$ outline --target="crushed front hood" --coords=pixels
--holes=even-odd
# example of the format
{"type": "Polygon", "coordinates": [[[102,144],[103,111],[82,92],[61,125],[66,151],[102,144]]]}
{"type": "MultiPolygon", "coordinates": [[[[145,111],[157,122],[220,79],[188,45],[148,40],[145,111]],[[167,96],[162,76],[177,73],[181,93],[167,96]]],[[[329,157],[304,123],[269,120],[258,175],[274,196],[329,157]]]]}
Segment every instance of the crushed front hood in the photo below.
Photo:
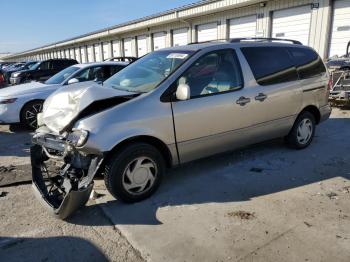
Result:
{"type": "Polygon", "coordinates": [[[101,101],[115,97],[120,97],[133,95],[133,93],[118,90],[108,87],[104,87],[95,83],[91,84],[78,83],[65,88],[60,89],[53,94],[45,101],[43,111],[40,117],[42,122],[50,129],[56,133],[61,133],[70,125],[72,121],[76,119],[80,113],[90,105],[97,101],[101,101]]]}

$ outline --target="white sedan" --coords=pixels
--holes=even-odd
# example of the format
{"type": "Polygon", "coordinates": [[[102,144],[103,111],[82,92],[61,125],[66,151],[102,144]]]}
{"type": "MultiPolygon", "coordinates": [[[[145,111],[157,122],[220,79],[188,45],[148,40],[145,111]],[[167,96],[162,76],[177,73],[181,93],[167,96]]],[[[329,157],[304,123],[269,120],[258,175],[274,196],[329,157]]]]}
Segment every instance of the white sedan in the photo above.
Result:
{"type": "Polygon", "coordinates": [[[72,84],[89,81],[93,81],[101,83],[128,65],[128,62],[98,62],[100,63],[77,64],[69,67],[61,71],[49,79],[45,83],[33,82],[0,89],[0,124],[6,124],[21,123],[32,129],[37,128],[37,114],[41,112],[45,99],[59,88],[72,84]]]}

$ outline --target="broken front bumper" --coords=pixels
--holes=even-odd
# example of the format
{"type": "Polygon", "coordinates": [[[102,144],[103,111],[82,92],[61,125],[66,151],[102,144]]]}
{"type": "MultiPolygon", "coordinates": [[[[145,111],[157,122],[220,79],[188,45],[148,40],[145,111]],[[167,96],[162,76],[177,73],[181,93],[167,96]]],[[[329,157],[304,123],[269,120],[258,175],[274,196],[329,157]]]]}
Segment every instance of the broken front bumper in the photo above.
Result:
{"type": "Polygon", "coordinates": [[[95,156],[89,157],[89,161],[81,166],[81,162],[75,160],[71,160],[75,157],[69,155],[66,151],[65,144],[60,141],[41,139],[33,139],[34,144],[31,148],[32,184],[35,194],[41,203],[49,209],[53,215],[61,219],[65,219],[87,203],[94,185],[93,179],[102,161],[102,157],[95,156]],[[48,152],[52,152],[52,150],[63,152],[59,150],[65,150],[61,156],[63,164],[57,174],[51,175],[48,170],[45,162],[54,157],[48,152]],[[78,164],[74,162],[79,162],[78,164]]]}

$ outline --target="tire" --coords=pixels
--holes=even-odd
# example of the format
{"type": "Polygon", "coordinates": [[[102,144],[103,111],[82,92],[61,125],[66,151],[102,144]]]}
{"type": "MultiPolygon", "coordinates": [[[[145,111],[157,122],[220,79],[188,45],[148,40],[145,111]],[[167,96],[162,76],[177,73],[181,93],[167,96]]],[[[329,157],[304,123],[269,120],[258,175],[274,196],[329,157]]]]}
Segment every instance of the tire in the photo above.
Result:
{"type": "Polygon", "coordinates": [[[287,145],[293,148],[298,149],[303,149],[309,146],[311,143],[315,134],[316,124],[315,118],[313,114],[307,111],[304,111],[299,115],[294,124],[292,129],[285,139],[287,143],[287,145]]]}
{"type": "Polygon", "coordinates": [[[161,153],[154,146],[144,143],[135,143],[125,147],[113,155],[108,160],[105,166],[105,171],[104,178],[106,186],[109,192],[117,199],[127,203],[137,202],[145,199],[151,196],[156,191],[160,184],[163,175],[165,171],[165,162],[161,153]]]}
{"type": "Polygon", "coordinates": [[[37,114],[41,112],[43,107],[43,101],[37,100],[36,101],[32,101],[24,105],[24,106],[21,111],[21,115],[20,117],[21,123],[31,130],[35,130],[38,126],[37,125],[37,114]]]}

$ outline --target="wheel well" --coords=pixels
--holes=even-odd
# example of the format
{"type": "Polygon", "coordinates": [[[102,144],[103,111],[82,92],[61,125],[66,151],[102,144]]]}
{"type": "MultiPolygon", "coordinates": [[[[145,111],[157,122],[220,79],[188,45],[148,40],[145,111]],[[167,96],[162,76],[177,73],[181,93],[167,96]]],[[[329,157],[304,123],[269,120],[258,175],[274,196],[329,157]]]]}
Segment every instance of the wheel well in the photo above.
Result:
{"type": "Polygon", "coordinates": [[[162,154],[165,158],[166,163],[167,167],[171,167],[172,165],[172,156],[166,144],[160,140],[154,137],[150,136],[138,136],[130,138],[129,138],[116,145],[107,155],[106,158],[112,154],[120,150],[128,145],[132,143],[139,142],[146,143],[151,145],[157,148],[162,154]]]}
{"type": "Polygon", "coordinates": [[[22,119],[23,111],[26,105],[30,104],[28,103],[39,102],[43,102],[44,104],[45,100],[39,99],[35,99],[30,101],[29,101],[25,103],[22,107],[20,111],[20,119],[22,123],[22,119]]]}
{"type": "Polygon", "coordinates": [[[310,105],[306,107],[301,111],[303,112],[307,111],[313,114],[315,118],[316,122],[317,125],[320,121],[321,116],[320,113],[319,109],[316,106],[310,105]]]}

